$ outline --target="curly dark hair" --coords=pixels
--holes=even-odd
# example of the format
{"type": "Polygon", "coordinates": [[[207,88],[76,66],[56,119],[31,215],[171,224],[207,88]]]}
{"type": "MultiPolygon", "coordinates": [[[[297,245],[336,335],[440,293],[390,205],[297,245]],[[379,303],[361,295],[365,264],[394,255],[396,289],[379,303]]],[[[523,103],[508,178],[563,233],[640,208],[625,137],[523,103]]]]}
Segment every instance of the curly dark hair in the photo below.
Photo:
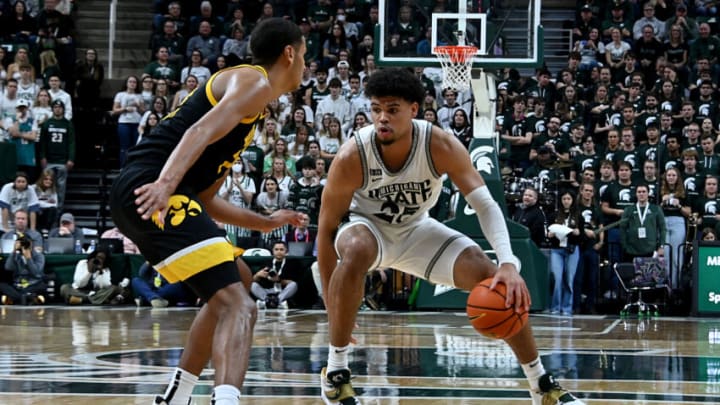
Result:
{"type": "Polygon", "coordinates": [[[377,97],[399,97],[411,103],[415,103],[422,104],[425,94],[425,89],[421,82],[411,71],[406,68],[386,68],[373,73],[368,80],[365,91],[368,98],[377,97]]]}

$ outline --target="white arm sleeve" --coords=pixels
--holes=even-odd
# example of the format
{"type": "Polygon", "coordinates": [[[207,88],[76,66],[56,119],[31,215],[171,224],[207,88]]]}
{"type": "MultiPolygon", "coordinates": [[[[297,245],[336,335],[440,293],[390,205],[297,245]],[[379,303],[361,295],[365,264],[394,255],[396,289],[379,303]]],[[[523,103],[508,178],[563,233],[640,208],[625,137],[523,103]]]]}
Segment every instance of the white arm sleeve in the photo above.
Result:
{"type": "Polygon", "coordinates": [[[499,264],[508,263],[515,265],[516,269],[520,272],[521,266],[519,259],[513,254],[508,231],[502,211],[493,198],[487,186],[484,185],[475,189],[465,197],[467,202],[475,211],[478,218],[483,233],[495,252],[499,264]]]}

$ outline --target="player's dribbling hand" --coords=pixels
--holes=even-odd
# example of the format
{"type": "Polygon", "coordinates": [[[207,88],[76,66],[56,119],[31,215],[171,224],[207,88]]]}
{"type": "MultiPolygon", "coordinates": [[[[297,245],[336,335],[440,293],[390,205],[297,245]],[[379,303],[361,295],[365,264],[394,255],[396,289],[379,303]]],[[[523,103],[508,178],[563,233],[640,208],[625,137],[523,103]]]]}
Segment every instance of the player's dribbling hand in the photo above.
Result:
{"type": "Polygon", "coordinates": [[[303,217],[302,213],[290,210],[284,209],[280,209],[273,212],[270,216],[271,220],[278,221],[278,226],[289,224],[294,226],[298,226],[302,224],[303,217]]]}
{"type": "Polygon", "coordinates": [[[150,219],[155,212],[159,212],[158,217],[159,224],[164,224],[164,219],[168,209],[168,203],[172,190],[165,183],[155,182],[146,184],[134,190],[136,196],[135,203],[138,207],[136,212],[141,215],[142,219],[146,220],[150,219]]]}
{"type": "Polygon", "coordinates": [[[530,310],[531,302],[530,295],[525,282],[513,265],[509,263],[503,263],[499,268],[493,279],[490,289],[495,289],[495,286],[500,282],[504,283],[506,287],[506,307],[514,306],[517,313],[530,310]]]}

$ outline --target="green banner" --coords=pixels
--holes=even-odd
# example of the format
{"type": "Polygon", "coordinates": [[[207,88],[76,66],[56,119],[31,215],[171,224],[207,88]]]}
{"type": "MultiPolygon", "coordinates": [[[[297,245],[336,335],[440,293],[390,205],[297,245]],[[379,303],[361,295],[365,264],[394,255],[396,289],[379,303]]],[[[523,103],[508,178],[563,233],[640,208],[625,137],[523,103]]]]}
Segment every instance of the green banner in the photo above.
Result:
{"type": "Polygon", "coordinates": [[[695,262],[693,290],[693,312],[698,315],[716,315],[720,314],[720,243],[716,242],[695,242],[695,262]]]}

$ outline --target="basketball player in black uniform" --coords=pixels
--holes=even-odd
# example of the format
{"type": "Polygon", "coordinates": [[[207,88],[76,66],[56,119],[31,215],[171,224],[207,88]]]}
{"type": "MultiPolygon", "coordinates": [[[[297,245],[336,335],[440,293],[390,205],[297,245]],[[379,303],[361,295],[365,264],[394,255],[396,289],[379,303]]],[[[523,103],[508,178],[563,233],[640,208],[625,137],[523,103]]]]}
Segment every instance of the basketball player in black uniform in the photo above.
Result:
{"type": "Polygon", "coordinates": [[[155,399],[156,404],[188,404],[197,379],[211,357],[215,371],[215,386],[213,390],[213,405],[238,404],[248,362],[256,309],[241,281],[241,272],[249,272],[246,266],[239,272],[233,258],[233,247],[213,220],[266,232],[288,223],[299,226],[302,214],[282,209],[267,217],[233,206],[217,196],[217,190],[228,174],[228,170],[252,140],[256,123],[267,103],[285,93],[297,89],[301,81],[306,45],[299,29],[294,23],[277,18],[265,21],[254,28],[252,45],[253,65],[240,65],[216,73],[201,87],[192,92],[177,109],[166,116],[156,128],[128,153],[127,164],[114,184],[111,194],[113,220],[123,233],[136,243],[147,260],[170,282],[182,281],[207,303],[198,313],[191,327],[183,354],[164,395],[155,399]]]}

